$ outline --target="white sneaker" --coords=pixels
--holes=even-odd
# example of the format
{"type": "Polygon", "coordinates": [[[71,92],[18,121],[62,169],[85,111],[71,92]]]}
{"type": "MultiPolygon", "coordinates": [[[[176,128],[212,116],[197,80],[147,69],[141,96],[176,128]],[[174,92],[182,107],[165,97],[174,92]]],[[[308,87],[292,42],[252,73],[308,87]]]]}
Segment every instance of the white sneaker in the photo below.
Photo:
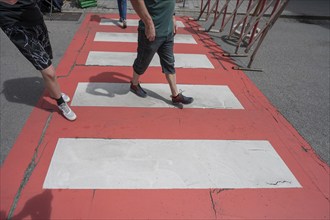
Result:
{"type": "Polygon", "coordinates": [[[70,100],[71,100],[69,96],[64,93],[61,93],[61,95],[63,99],[66,103],[70,102],[70,100]]]}
{"type": "Polygon", "coordinates": [[[66,102],[58,106],[59,108],[62,112],[63,116],[67,119],[71,121],[74,121],[77,117],[76,115],[67,104],[66,102]]]}

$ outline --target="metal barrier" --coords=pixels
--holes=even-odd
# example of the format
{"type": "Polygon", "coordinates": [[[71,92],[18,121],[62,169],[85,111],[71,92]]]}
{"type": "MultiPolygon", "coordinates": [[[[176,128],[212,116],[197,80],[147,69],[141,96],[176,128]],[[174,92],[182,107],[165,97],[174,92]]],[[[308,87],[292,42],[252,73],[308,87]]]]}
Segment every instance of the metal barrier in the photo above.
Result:
{"type": "Polygon", "coordinates": [[[232,20],[227,39],[236,40],[235,53],[225,53],[224,56],[235,57],[249,57],[249,52],[253,49],[248,65],[245,67],[235,66],[234,69],[238,69],[256,71],[263,71],[260,69],[251,68],[253,62],[257,52],[266,36],[269,31],[276,21],[280,16],[289,2],[289,0],[212,0],[206,0],[208,1],[201,0],[201,3],[199,15],[195,20],[200,21],[198,20],[208,21],[212,17],[211,23],[209,24],[208,28],[200,28],[199,31],[214,32],[223,32],[230,20],[232,20]],[[220,29],[214,29],[218,21],[220,22],[220,29]],[[244,53],[239,53],[239,49],[245,46],[244,53]],[[220,17],[222,17],[222,21],[219,21],[220,17]],[[241,19],[237,19],[239,15],[241,19]],[[271,12],[269,12],[271,8],[271,12]]]}

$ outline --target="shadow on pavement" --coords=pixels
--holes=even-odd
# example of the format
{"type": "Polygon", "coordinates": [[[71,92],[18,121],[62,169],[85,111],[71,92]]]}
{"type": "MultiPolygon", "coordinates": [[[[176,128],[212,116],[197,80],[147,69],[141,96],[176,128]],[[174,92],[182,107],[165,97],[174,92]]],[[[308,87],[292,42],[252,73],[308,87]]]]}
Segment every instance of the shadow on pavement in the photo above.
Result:
{"type": "Polygon", "coordinates": [[[37,104],[38,100],[42,94],[44,90],[44,86],[43,79],[40,77],[27,77],[29,78],[25,78],[11,79],[4,82],[4,87],[2,92],[5,96],[8,101],[11,102],[22,103],[27,105],[34,106],[37,104]]]}
{"type": "MultiPolygon", "coordinates": [[[[100,86],[96,88],[94,87],[96,86],[88,86],[86,92],[95,95],[113,97],[116,95],[122,95],[126,94],[130,91],[129,87],[131,78],[126,75],[122,73],[116,72],[103,72],[99,74],[90,78],[89,82],[102,82],[123,83],[127,83],[127,90],[113,88],[113,89],[109,90],[109,87],[102,87],[101,83],[100,86]],[[105,92],[99,92],[101,91],[107,91],[105,92]]],[[[150,97],[161,100],[170,105],[173,105],[170,99],[167,99],[152,91],[144,88],[144,89],[150,97]]]]}
{"type": "MultiPolygon", "coordinates": [[[[105,82],[124,83],[129,83],[131,78],[124,74],[117,72],[103,72],[99,74],[90,78],[90,82],[105,82]]],[[[103,87],[102,87],[101,83],[100,86],[96,88],[91,86],[88,86],[86,92],[95,95],[106,96],[113,97],[117,94],[118,95],[123,95],[128,93],[129,92],[129,88],[125,91],[120,89],[114,90],[116,89],[111,89],[113,90],[109,91],[108,87],[103,87]],[[106,93],[98,91],[99,89],[103,91],[106,91],[106,93]]]]}
{"type": "Polygon", "coordinates": [[[53,197],[53,196],[50,190],[45,190],[45,191],[38,195],[37,195],[26,202],[23,208],[19,213],[12,217],[10,218],[13,220],[20,220],[29,217],[33,220],[41,219],[45,220],[49,220],[51,215],[51,204],[53,197]]]}
{"type": "MultiPolygon", "coordinates": [[[[41,108],[45,110],[45,108],[43,107],[38,105],[38,102],[40,98],[43,94],[45,89],[43,79],[40,77],[29,77],[27,78],[23,78],[11,79],[4,82],[3,86],[3,90],[0,92],[4,94],[4,95],[7,100],[7,101],[11,102],[24,104],[35,107],[41,108]]],[[[46,104],[48,110],[49,109],[57,109],[57,108],[54,100],[54,104],[47,102],[49,101],[43,100],[44,104],[46,104]]]]}

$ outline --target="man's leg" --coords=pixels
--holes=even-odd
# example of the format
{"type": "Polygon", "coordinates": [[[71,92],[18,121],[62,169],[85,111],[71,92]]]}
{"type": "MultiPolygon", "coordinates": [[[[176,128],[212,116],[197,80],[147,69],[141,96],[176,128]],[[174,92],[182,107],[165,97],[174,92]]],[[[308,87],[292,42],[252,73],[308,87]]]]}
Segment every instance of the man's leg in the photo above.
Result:
{"type": "Polygon", "coordinates": [[[176,97],[178,95],[178,91],[176,81],[176,75],[175,73],[173,74],[165,74],[166,76],[166,78],[169,84],[172,96],[172,97],[176,97]]]}
{"type": "Polygon", "coordinates": [[[189,104],[193,102],[193,98],[191,97],[187,97],[178,92],[178,90],[176,80],[176,73],[174,65],[175,60],[173,51],[174,41],[174,36],[168,36],[168,37],[158,50],[158,55],[159,55],[163,73],[166,75],[166,78],[168,82],[171,92],[172,103],[176,105],[187,104],[189,104]]]}
{"type": "Polygon", "coordinates": [[[139,81],[140,75],[135,72],[135,70],[133,70],[133,75],[130,87],[130,91],[134,93],[138,96],[143,98],[147,97],[147,93],[140,85],[139,81]]]}
{"type": "Polygon", "coordinates": [[[175,61],[173,52],[174,42],[173,36],[168,36],[165,42],[159,47],[158,51],[157,51],[160,58],[160,62],[162,67],[162,71],[165,75],[169,85],[171,91],[172,97],[174,97],[178,95],[178,91],[176,83],[176,76],[174,64],[175,61]]]}
{"type": "Polygon", "coordinates": [[[54,69],[53,65],[50,65],[49,67],[45,69],[40,71],[44,80],[46,89],[47,89],[49,93],[52,98],[57,99],[61,98],[61,92],[60,87],[57,80],[55,68],[54,69]]]}
{"type": "MultiPolygon", "coordinates": [[[[52,53],[51,46],[49,40],[48,32],[44,23],[43,24],[30,27],[21,26],[17,25],[4,28],[3,29],[6,34],[9,38],[26,58],[30,61],[35,68],[40,71],[44,80],[46,89],[48,90],[52,98],[56,99],[58,106],[61,110],[64,116],[69,120],[76,120],[76,115],[69,107],[62,96],[59,85],[57,81],[56,74],[55,70],[51,63],[52,53]]],[[[65,99],[69,99],[68,97],[65,99]]]]}
{"type": "Polygon", "coordinates": [[[176,81],[176,75],[175,73],[173,74],[165,74],[171,90],[172,96],[171,94],[172,102],[172,103],[176,105],[186,104],[190,104],[195,100],[191,97],[187,97],[183,95],[184,94],[178,92],[176,81]]]}
{"type": "Polygon", "coordinates": [[[142,74],[146,71],[155,54],[160,44],[159,38],[154,41],[150,42],[146,37],[144,31],[139,31],[138,34],[138,40],[137,57],[134,62],[133,67],[133,74],[130,89],[132,92],[141,97],[146,97],[147,93],[143,90],[139,83],[139,79],[142,74]]]}
{"type": "Polygon", "coordinates": [[[126,17],[127,9],[127,1],[125,0],[117,0],[118,8],[120,17],[119,21],[122,22],[122,27],[125,28],[127,27],[126,17]]]}
{"type": "Polygon", "coordinates": [[[66,102],[68,100],[64,100],[63,94],[67,98],[65,99],[69,99],[67,96],[62,93],[61,92],[59,84],[57,80],[56,72],[54,67],[52,66],[54,65],[51,65],[45,69],[40,71],[44,80],[45,86],[50,95],[50,97],[56,100],[58,107],[62,112],[65,117],[66,118],[71,121],[75,120],[76,119],[76,115],[71,109],[66,102]]]}
{"type": "Polygon", "coordinates": [[[135,72],[135,70],[133,70],[133,74],[132,81],[131,81],[133,85],[137,86],[139,83],[139,81],[140,75],[135,72]]]}

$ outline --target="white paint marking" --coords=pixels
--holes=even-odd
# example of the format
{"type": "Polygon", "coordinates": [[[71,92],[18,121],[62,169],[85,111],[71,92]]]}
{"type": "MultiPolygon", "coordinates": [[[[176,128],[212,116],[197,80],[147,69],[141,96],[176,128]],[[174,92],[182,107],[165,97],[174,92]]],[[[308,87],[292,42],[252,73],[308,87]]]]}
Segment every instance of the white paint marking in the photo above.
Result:
{"type": "MultiPolygon", "coordinates": [[[[128,52],[114,52],[94,51],[90,51],[86,61],[86,65],[107,66],[132,66],[136,57],[136,53],[128,52]]],[[[175,58],[175,68],[210,68],[214,69],[214,67],[205,54],[174,54],[175,58]]],[[[160,64],[159,58],[156,54],[150,64],[150,66],[158,67],[160,64]]]]}
{"type": "MultiPolygon", "coordinates": [[[[112,26],[117,25],[115,26],[120,26],[119,24],[119,20],[114,18],[112,19],[101,19],[100,24],[101,25],[107,25],[112,26]]],[[[127,26],[138,26],[139,20],[140,19],[127,19],[127,26]]],[[[185,26],[183,22],[181,21],[176,21],[177,23],[177,27],[182,28],[186,27],[185,26]]]]}
{"type": "MultiPolygon", "coordinates": [[[[129,83],[78,83],[71,105],[74,106],[97,106],[120,107],[133,107],[156,108],[164,108],[173,107],[170,97],[170,90],[168,84],[141,84],[148,94],[147,98],[141,98],[129,91],[129,83]]],[[[183,106],[185,108],[201,108],[224,109],[244,109],[238,100],[228,86],[212,85],[189,85],[177,84],[178,88],[183,91],[184,95],[193,97],[194,101],[192,104],[183,106]]]]}
{"type": "MultiPolygon", "coordinates": [[[[101,32],[97,32],[95,36],[94,41],[101,42],[124,42],[137,43],[138,35],[137,33],[125,33],[101,32]]],[[[193,37],[192,35],[184,34],[176,34],[175,37],[175,43],[186,44],[197,44],[197,43],[193,37]]]]}
{"type": "Polygon", "coordinates": [[[243,140],[239,141],[227,140],[176,140],[112,139],[66,139],[60,138],[57,144],[43,187],[47,189],[198,189],[221,188],[300,188],[301,186],[268,141],[253,141],[243,140]]]}

